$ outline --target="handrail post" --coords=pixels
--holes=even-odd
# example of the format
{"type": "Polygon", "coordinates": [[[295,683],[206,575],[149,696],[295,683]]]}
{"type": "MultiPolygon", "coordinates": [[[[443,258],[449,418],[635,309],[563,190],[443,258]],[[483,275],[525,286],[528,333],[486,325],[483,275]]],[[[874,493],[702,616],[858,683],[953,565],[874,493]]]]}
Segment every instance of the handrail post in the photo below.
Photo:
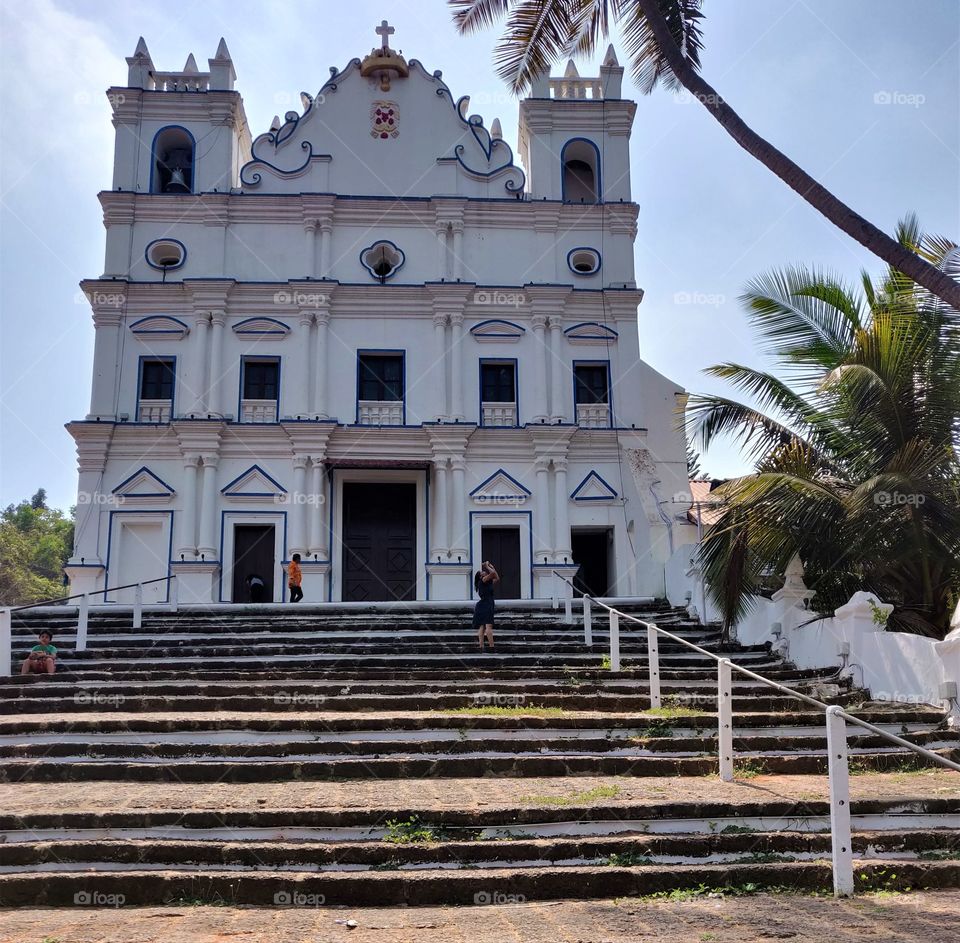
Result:
{"type": "Polygon", "coordinates": [[[611,609],[609,615],[609,635],[610,657],[610,670],[618,672],[621,670],[620,651],[619,624],[619,613],[615,610],[611,609]]]}
{"type": "Polygon", "coordinates": [[[658,632],[654,626],[647,625],[647,648],[649,677],[650,709],[662,707],[660,680],[658,638],[658,632]]]}
{"type": "Polygon", "coordinates": [[[75,651],[80,652],[85,651],[87,646],[88,616],[89,618],[89,594],[85,593],[81,595],[78,611],[78,620],[76,636],[75,651]]]}
{"type": "Polygon", "coordinates": [[[179,576],[175,574],[169,577],[168,586],[168,598],[171,608],[174,613],[178,612],[179,598],[179,576]]]}
{"type": "Polygon", "coordinates": [[[584,641],[585,647],[592,648],[593,643],[592,628],[592,613],[589,595],[584,594],[582,598],[583,606],[583,621],[584,641]]]}
{"type": "Polygon", "coordinates": [[[143,587],[143,582],[136,584],[134,592],[134,600],[132,628],[139,629],[142,627],[143,587]]]}
{"type": "Polygon", "coordinates": [[[841,707],[832,704],[826,711],[826,731],[827,741],[833,876],[834,893],[836,897],[848,897],[854,893],[854,882],[851,825],[848,755],[846,724],[841,707]]]}
{"type": "Polygon", "coordinates": [[[559,591],[558,587],[559,579],[557,572],[553,570],[552,589],[552,598],[551,596],[552,608],[555,610],[559,608],[559,591]]]}
{"type": "Polygon", "coordinates": [[[12,676],[12,612],[10,607],[2,607],[0,611],[0,676],[12,676]]]}
{"type": "Polygon", "coordinates": [[[732,782],[734,777],[733,731],[732,726],[732,675],[730,659],[723,658],[718,663],[718,729],[719,773],[721,780],[725,782],[732,782]]]}
{"type": "Polygon", "coordinates": [[[564,599],[564,620],[566,624],[573,624],[574,620],[572,610],[572,599],[571,594],[565,592],[564,599]]]}

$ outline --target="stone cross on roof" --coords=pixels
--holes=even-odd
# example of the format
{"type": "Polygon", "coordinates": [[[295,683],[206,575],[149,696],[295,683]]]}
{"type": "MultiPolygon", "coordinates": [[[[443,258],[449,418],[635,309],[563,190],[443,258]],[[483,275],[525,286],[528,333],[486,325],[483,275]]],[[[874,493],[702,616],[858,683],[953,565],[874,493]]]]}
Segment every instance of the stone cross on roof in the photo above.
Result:
{"type": "Polygon", "coordinates": [[[376,33],[381,36],[383,49],[389,49],[389,44],[388,40],[389,36],[395,33],[395,28],[391,27],[386,20],[382,20],[380,26],[375,28],[376,33]]]}

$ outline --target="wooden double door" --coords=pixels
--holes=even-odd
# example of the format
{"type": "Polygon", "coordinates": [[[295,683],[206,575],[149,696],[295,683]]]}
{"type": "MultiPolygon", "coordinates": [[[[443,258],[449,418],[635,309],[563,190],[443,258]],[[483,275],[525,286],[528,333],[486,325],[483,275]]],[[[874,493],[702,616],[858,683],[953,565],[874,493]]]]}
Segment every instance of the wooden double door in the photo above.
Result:
{"type": "Polygon", "coordinates": [[[411,483],[366,482],[345,482],[343,486],[342,547],[343,600],[361,602],[391,600],[407,601],[416,599],[416,485],[411,483]]]}

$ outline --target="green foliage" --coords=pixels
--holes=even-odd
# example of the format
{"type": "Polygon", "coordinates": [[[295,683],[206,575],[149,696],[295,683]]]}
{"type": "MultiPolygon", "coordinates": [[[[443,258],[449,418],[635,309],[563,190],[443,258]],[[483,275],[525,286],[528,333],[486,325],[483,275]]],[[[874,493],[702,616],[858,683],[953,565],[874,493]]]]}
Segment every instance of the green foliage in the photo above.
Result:
{"type": "Polygon", "coordinates": [[[618,786],[612,785],[610,786],[599,786],[567,796],[530,795],[521,797],[520,801],[537,805],[554,806],[570,806],[587,803],[604,798],[615,798],[621,790],[618,786]]]}
{"type": "Polygon", "coordinates": [[[62,578],[62,568],[69,557],[73,541],[73,522],[62,511],[47,508],[45,491],[41,488],[31,499],[7,506],[0,514],[0,605],[16,605],[56,598],[65,594],[62,578]]]}
{"type": "Polygon", "coordinates": [[[415,815],[406,820],[391,819],[386,822],[387,832],[384,838],[385,841],[397,844],[439,842],[445,840],[445,831],[443,827],[425,824],[415,815]]]}
{"type": "Polygon", "coordinates": [[[629,867],[649,865],[655,864],[653,860],[649,855],[645,855],[634,852],[626,852],[618,853],[614,852],[605,859],[603,863],[609,866],[620,867],[629,867]]]}
{"type": "MultiPolygon", "coordinates": [[[[856,289],[818,269],[794,267],[770,272],[751,281],[742,297],[761,349],[775,359],[777,375],[730,362],[709,368],[708,374],[729,381],[743,400],[717,396],[691,397],[687,425],[702,448],[722,436],[732,437],[755,463],[756,473],[725,483],[715,493],[724,501],[718,522],[708,532],[700,553],[713,597],[728,628],[744,615],[768,573],[782,574],[793,557],[799,554],[815,612],[829,613],[847,601],[855,590],[865,590],[895,606],[886,628],[942,638],[947,631],[960,580],[960,460],[956,444],[960,420],[960,317],[937,298],[892,268],[879,281],[864,272],[856,289]]],[[[907,218],[898,229],[899,243],[942,269],[949,265],[957,247],[948,240],[923,234],[915,218],[907,218]]]]}

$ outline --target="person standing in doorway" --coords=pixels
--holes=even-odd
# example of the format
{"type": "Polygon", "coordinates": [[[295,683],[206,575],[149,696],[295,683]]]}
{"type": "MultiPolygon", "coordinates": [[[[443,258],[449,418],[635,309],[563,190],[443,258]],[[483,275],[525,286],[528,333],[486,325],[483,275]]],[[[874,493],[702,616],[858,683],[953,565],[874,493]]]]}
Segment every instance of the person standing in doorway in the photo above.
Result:
{"type": "Polygon", "coordinates": [[[484,650],[485,639],[490,650],[494,651],[494,639],[493,635],[495,607],[494,590],[500,579],[498,574],[492,563],[486,561],[481,564],[481,569],[475,573],[474,582],[475,590],[479,597],[474,613],[473,624],[478,633],[478,640],[480,652],[484,650]]]}
{"type": "Polygon", "coordinates": [[[293,603],[299,602],[303,598],[303,594],[301,586],[302,582],[302,573],[300,565],[301,557],[300,553],[294,553],[288,567],[288,585],[290,592],[290,602],[293,603]]]}

